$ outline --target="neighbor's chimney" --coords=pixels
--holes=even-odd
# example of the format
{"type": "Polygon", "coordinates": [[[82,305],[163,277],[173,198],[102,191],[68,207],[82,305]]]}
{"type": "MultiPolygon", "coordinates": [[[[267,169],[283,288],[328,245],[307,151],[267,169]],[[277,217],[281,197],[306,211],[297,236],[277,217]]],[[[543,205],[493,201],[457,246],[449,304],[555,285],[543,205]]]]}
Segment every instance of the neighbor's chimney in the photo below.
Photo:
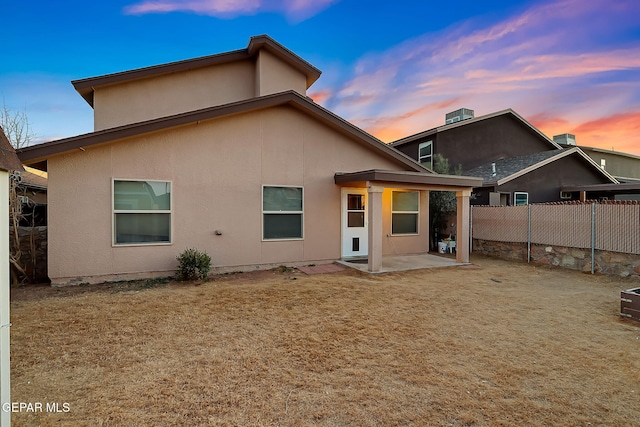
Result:
{"type": "Polygon", "coordinates": [[[492,172],[492,176],[496,176],[496,163],[494,162],[491,163],[492,172]]]}
{"type": "Polygon", "coordinates": [[[566,133],[565,134],[557,135],[553,136],[553,141],[559,144],[564,145],[571,145],[575,146],[576,144],[576,136],[572,134],[566,133]]]}

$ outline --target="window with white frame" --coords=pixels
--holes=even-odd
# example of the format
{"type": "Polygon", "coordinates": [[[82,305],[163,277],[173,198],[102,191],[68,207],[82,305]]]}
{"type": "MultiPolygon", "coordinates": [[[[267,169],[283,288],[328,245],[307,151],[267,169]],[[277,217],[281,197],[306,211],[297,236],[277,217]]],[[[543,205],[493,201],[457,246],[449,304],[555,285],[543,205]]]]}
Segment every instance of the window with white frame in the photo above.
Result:
{"type": "Polygon", "coordinates": [[[431,169],[433,168],[433,141],[428,141],[419,144],[418,151],[418,162],[431,169]]]}
{"type": "Polygon", "coordinates": [[[263,225],[263,240],[282,239],[303,239],[303,187],[279,186],[263,186],[262,203],[263,225]]]}
{"type": "Polygon", "coordinates": [[[167,181],[141,180],[121,180],[113,179],[113,245],[159,244],[171,244],[171,182],[167,181]]]}
{"type": "Polygon", "coordinates": [[[528,193],[526,192],[514,192],[514,204],[515,206],[526,205],[528,204],[528,193]]]}
{"type": "Polygon", "coordinates": [[[392,235],[413,234],[418,234],[419,202],[419,192],[415,191],[392,191],[392,235]]]}

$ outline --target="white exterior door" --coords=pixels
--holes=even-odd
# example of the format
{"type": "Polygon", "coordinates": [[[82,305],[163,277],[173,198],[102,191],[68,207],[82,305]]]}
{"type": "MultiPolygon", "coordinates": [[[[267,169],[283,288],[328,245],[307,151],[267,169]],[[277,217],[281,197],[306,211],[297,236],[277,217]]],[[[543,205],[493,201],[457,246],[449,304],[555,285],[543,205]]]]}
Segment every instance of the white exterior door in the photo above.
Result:
{"type": "Polygon", "coordinates": [[[342,258],[361,257],[366,257],[368,253],[368,230],[367,207],[367,193],[366,189],[356,188],[342,188],[342,258]]]}

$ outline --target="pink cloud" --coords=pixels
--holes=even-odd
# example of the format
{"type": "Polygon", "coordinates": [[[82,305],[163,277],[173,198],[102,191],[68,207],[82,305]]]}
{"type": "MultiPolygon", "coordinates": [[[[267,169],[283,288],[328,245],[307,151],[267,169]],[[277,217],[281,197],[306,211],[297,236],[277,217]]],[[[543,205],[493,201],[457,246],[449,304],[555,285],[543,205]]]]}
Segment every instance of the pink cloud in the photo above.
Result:
{"type": "Polygon", "coordinates": [[[391,142],[409,134],[408,130],[412,127],[411,122],[415,119],[420,120],[424,115],[446,109],[454,108],[460,101],[457,97],[443,101],[425,105],[416,109],[405,112],[397,116],[369,118],[356,118],[352,121],[359,126],[369,130],[374,135],[385,142],[391,142]]]}
{"type": "Polygon", "coordinates": [[[627,113],[622,113],[596,119],[578,124],[575,128],[571,129],[571,133],[575,134],[579,145],[589,146],[615,150],[640,155],[640,147],[637,143],[637,137],[640,133],[640,110],[627,113]]]}
{"type": "Polygon", "coordinates": [[[460,107],[472,108],[479,116],[511,107],[549,135],[577,131],[580,142],[600,146],[620,146],[621,137],[631,152],[640,153],[640,132],[635,131],[630,119],[619,122],[616,129],[601,132],[598,140],[594,130],[586,130],[584,123],[606,126],[612,117],[619,117],[622,111],[640,111],[640,42],[632,40],[611,47],[601,41],[603,33],[610,39],[638,28],[635,17],[640,16],[640,2],[629,0],[616,1],[614,8],[609,0],[558,0],[537,4],[506,20],[482,27],[473,21],[461,22],[438,33],[428,33],[394,46],[384,52],[364,56],[353,67],[352,74],[323,101],[340,115],[359,124],[366,130],[384,140],[402,137],[444,124],[444,114],[460,107]],[[455,104],[447,104],[446,100],[456,100],[455,104]]]}
{"type": "Polygon", "coordinates": [[[127,6],[123,9],[126,14],[138,15],[152,13],[189,12],[221,18],[231,18],[243,15],[251,15],[262,12],[273,12],[282,13],[290,20],[296,22],[304,21],[325,9],[339,0],[193,0],[189,1],[171,0],[148,0],[127,6]]]}
{"type": "Polygon", "coordinates": [[[332,96],[332,93],[330,89],[326,89],[318,91],[311,93],[307,95],[315,102],[319,104],[322,103],[328,99],[332,96]]]}

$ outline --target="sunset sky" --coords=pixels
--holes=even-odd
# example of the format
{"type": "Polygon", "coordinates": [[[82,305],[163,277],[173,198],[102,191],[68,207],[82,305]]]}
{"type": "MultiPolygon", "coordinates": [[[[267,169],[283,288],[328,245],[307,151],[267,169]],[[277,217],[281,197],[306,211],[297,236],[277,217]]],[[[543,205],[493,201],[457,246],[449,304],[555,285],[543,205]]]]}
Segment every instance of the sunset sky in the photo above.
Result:
{"type": "Polygon", "coordinates": [[[511,107],[549,137],[565,132],[576,134],[578,144],[640,155],[640,0],[459,1],[249,0],[192,0],[28,1],[6,0],[2,8],[3,47],[0,51],[0,95],[11,110],[26,112],[39,142],[92,132],[92,108],[72,89],[72,80],[245,48],[251,35],[267,34],[324,72],[308,93],[319,104],[387,142],[444,124],[444,114],[462,107],[473,109],[477,117],[511,107]]]}

